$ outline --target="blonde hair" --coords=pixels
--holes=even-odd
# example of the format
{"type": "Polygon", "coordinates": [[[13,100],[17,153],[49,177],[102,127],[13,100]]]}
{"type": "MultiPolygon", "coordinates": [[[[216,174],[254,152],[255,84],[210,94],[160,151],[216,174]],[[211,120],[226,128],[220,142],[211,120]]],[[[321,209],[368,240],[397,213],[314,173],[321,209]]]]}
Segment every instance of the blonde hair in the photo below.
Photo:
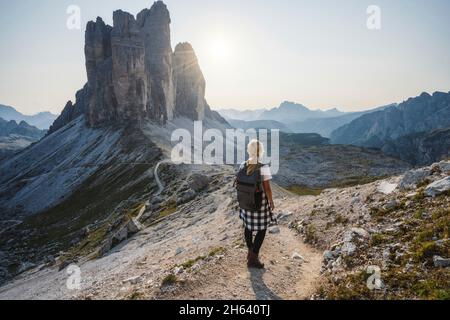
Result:
{"type": "Polygon", "coordinates": [[[247,163],[247,175],[249,175],[253,174],[256,169],[258,165],[262,160],[265,152],[264,147],[264,145],[259,141],[255,139],[251,140],[247,147],[247,151],[249,156],[249,159],[247,163]]]}

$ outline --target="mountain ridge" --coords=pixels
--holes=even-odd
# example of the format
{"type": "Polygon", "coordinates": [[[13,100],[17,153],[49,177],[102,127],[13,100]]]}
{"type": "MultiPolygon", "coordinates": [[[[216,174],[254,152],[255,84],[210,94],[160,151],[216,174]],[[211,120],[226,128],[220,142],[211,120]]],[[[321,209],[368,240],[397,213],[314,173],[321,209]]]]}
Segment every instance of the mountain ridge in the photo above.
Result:
{"type": "Polygon", "coordinates": [[[42,130],[48,130],[50,126],[57,117],[58,116],[51,113],[47,111],[38,113],[34,115],[25,115],[18,111],[13,107],[0,104],[0,117],[8,121],[13,120],[19,122],[24,121],[31,125],[32,125],[42,130]]]}
{"type": "Polygon", "coordinates": [[[391,155],[395,155],[414,164],[426,165],[438,161],[448,153],[442,146],[449,143],[445,136],[433,134],[434,131],[450,128],[450,93],[436,92],[431,95],[423,92],[420,96],[409,98],[397,106],[393,106],[380,111],[364,115],[332,132],[331,139],[332,144],[346,144],[381,149],[391,155]],[[424,154],[423,145],[423,139],[427,140],[428,145],[435,145],[434,150],[442,150],[438,153],[430,151],[430,155],[424,154]],[[404,144],[408,145],[413,149],[405,151],[404,144]],[[422,135],[422,142],[418,141],[420,135],[422,135]],[[432,142],[431,139],[441,139],[432,142]]]}

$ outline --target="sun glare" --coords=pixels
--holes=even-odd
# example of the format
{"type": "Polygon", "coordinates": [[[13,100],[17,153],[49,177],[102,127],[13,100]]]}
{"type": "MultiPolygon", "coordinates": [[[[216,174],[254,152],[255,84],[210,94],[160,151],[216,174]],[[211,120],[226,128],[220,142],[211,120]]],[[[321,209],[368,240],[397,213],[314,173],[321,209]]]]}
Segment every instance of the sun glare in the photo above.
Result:
{"type": "Polygon", "coordinates": [[[212,57],[217,60],[222,61],[228,60],[231,57],[232,53],[232,47],[230,43],[230,42],[223,38],[216,38],[211,44],[211,49],[210,47],[212,57]]]}

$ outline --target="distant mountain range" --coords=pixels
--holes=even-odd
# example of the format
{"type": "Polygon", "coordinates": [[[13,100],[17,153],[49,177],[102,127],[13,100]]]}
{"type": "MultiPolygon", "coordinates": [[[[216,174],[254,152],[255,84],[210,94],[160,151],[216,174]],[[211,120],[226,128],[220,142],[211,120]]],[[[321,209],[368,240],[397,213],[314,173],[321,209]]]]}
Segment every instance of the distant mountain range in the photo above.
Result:
{"type": "Polygon", "coordinates": [[[346,113],[342,115],[337,117],[321,118],[315,118],[297,122],[290,123],[289,126],[290,130],[297,133],[317,133],[325,137],[329,138],[332,132],[346,124],[347,124],[360,117],[363,115],[381,110],[395,105],[397,104],[391,104],[391,105],[379,107],[377,108],[365,111],[355,112],[346,113]]]}
{"type": "Polygon", "coordinates": [[[327,111],[312,110],[300,104],[289,102],[283,102],[280,107],[269,110],[265,109],[241,111],[230,109],[219,111],[228,121],[232,126],[243,129],[256,128],[278,129],[286,133],[315,133],[330,139],[331,144],[353,145],[362,147],[379,149],[389,156],[393,156],[415,165],[426,165],[442,159],[449,156],[450,104],[450,93],[436,92],[432,95],[423,92],[419,97],[410,98],[400,104],[392,104],[365,111],[344,113],[335,108],[327,111]]]}
{"type": "Polygon", "coordinates": [[[356,119],[365,114],[381,110],[397,104],[392,104],[365,111],[357,112],[341,112],[336,108],[325,111],[319,110],[312,110],[300,104],[289,102],[283,102],[279,107],[268,110],[269,109],[246,110],[242,111],[234,109],[225,109],[217,111],[233,126],[242,129],[257,128],[278,129],[283,132],[290,133],[316,133],[328,138],[334,130],[356,119]]]}
{"type": "Polygon", "coordinates": [[[24,121],[31,125],[36,127],[42,130],[47,130],[55,120],[58,116],[48,112],[42,112],[35,115],[25,115],[19,112],[14,108],[10,106],[0,105],[0,117],[7,121],[14,120],[18,122],[24,121]]]}
{"type": "Polygon", "coordinates": [[[24,121],[22,121],[18,124],[15,120],[7,121],[1,118],[0,118],[0,160],[1,160],[27,147],[34,142],[38,141],[40,139],[45,135],[45,131],[30,125],[24,121]]]}
{"type": "Polygon", "coordinates": [[[335,108],[326,111],[318,110],[313,110],[309,109],[303,105],[292,102],[284,101],[279,107],[264,111],[258,118],[260,120],[273,120],[288,124],[290,123],[308,120],[308,119],[327,118],[340,116],[345,114],[345,112],[342,112],[335,108]]]}
{"type": "Polygon", "coordinates": [[[331,143],[336,144],[343,144],[382,149],[386,153],[397,156],[414,164],[427,164],[446,156],[449,148],[445,149],[450,143],[448,139],[448,134],[445,134],[450,127],[450,93],[436,92],[432,95],[426,93],[414,98],[410,98],[397,106],[393,106],[383,110],[364,115],[334,131],[331,135],[331,143]]]}
{"type": "Polygon", "coordinates": [[[301,104],[285,101],[278,107],[270,109],[242,110],[234,109],[229,109],[217,110],[226,120],[238,120],[249,121],[264,120],[277,121],[281,123],[288,124],[313,119],[328,118],[341,116],[347,113],[342,112],[335,108],[326,111],[320,110],[312,110],[301,104]]]}
{"type": "Polygon", "coordinates": [[[386,141],[396,139],[400,137],[414,133],[425,132],[450,127],[450,93],[437,92],[432,95],[424,93],[417,97],[411,98],[397,106],[393,106],[383,110],[362,116],[348,124],[334,131],[331,136],[332,142],[338,144],[348,144],[378,148],[382,148],[386,141]]]}
{"type": "Polygon", "coordinates": [[[278,129],[283,132],[287,133],[291,133],[292,131],[287,125],[277,121],[269,120],[259,120],[247,121],[241,120],[227,119],[228,123],[235,128],[246,130],[251,129],[267,129],[269,130],[274,129],[278,129]]]}

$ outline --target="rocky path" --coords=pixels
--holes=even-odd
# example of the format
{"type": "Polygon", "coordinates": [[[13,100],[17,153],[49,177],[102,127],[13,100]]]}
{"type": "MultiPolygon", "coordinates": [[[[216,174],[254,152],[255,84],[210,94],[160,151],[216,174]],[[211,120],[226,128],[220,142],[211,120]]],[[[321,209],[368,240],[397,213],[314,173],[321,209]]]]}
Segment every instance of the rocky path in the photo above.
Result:
{"type": "Polygon", "coordinates": [[[171,288],[164,289],[158,298],[169,299],[225,299],[248,300],[280,300],[308,299],[313,293],[318,279],[322,261],[322,255],[317,251],[306,245],[290,230],[284,226],[280,226],[278,234],[268,234],[262,250],[261,258],[266,265],[265,270],[248,269],[245,262],[247,250],[241,246],[236,246],[227,250],[216,259],[186,276],[181,276],[182,282],[171,288]]]}

